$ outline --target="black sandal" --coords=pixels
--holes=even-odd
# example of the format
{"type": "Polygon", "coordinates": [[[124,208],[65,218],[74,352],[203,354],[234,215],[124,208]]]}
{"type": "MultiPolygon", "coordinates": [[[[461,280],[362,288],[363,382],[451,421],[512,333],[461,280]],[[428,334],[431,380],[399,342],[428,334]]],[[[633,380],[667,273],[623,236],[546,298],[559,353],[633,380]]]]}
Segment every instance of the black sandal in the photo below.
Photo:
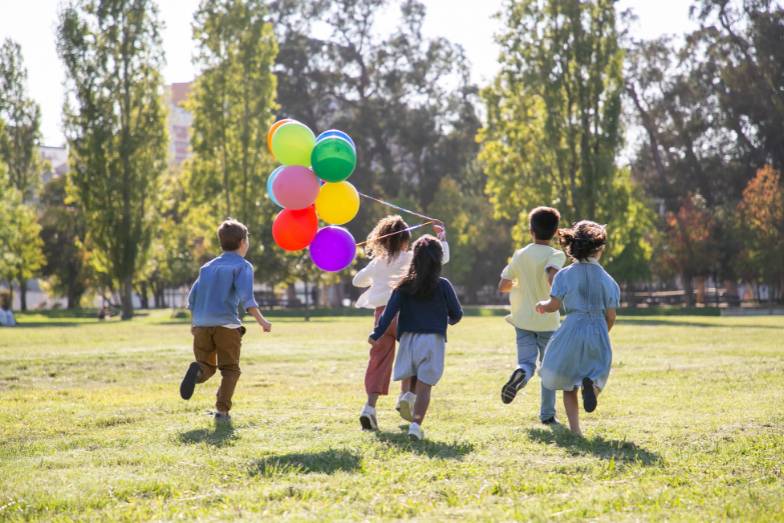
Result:
{"type": "Polygon", "coordinates": [[[513,401],[517,393],[524,385],[526,375],[524,371],[518,368],[513,372],[508,381],[502,388],[501,397],[503,403],[508,404],[513,401]]]}
{"type": "Polygon", "coordinates": [[[597,406],[597,399],[596,394],[594,388],[594,383],[589,377],[585,377],[582,382],[582,395],[584,410],[589,413],[593,412],[597,406]]]}

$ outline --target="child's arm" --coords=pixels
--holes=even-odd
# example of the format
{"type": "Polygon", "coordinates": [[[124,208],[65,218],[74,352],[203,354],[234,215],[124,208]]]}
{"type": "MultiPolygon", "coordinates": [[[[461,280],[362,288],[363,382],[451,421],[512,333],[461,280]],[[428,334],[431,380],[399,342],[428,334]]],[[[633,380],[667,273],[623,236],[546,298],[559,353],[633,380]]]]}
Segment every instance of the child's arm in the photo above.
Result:
{"type": "Polygon", "coordinates": [[[235,276],[235,288],[237,289],[241,304],[246,311],[253,316],[256,321],[262,328],[264,332],[271,332],[271,323],[264,318],[260,311],[257,303],[253,294],[253,268],[247,263],[235,276]]]}
{"type": "Polygon", "coordinates": [[[187,300],[188,302],[188,309],[193,311],[193,307],[195,302],[199,281],[198,277],[193,284],[188,294],[187,300]]]}
{"type": "Polygon", "coordinates": [[[353,286],[362,288],[371,286],[373,281],[374,271],[375,267],[377,264],[377,259],[375,258],[369,262],[367,266],[360,270],[354,277],[352,281],[353,286]]]}
{"type": "Polygon", "coordinates": [[[612,308],[608,308],[605,312],[605,316],[608,328],[608,332],[611,330],[615,323],[616,319],[616,309],[612,308]]]}
{"type": "Polygon", "coordinates": [[[557,298],[551,296],[548,300],[539,301],[536,305],[536,311],[541,314],[555,312],[559,310],[561,306],[561,301],[557,298]]]}
{"type": "Polygon", "coordinates": [[[549,284],[551,288],[555,275],[559,272],[557,271],[559,270],[554,267],[548,267],[546,270],[549,284]]]}
{"type": "Polygon", "coordinates": [[[446,288],[446,294],[449,324],[454,325],[462,319],[463,313],[461,305],[452,285],[447,283],[446,288]]]}
{"type": "Polygon", "coordinates": [[[437,237],[441,243],[443,252],[442,261],[442,265],[449,263],[451,257],[449,245],[446,239],[446,230],[443,222],[438,222],[433,224],[433,229],[437,237]]]}
{"type": "Polygon", "coordinates": [[[368,339],[368,341],[372,346],[385,333],[395,316],[399,312],[400,306],[400,294],[398,290],[394,290],[378,323],[373,332],[368,339]]]}
{"type": "Polygon", "coordinates": [[[511,292],[511,291],[514,286],[514,281],[506,278],[501,278],[498,285],[498,291],[502,293],[507,293],[511,292]]]}

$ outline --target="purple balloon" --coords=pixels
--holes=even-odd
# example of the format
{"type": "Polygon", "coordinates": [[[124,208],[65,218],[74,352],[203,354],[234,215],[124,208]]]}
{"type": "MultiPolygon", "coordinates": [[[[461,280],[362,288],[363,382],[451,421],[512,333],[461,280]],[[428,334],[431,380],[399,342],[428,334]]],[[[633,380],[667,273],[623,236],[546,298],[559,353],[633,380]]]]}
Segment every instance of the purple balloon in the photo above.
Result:
{"type": "Polygon", "coordinates": [[[329,272],[338,272],[350,266],[354,259],[356,254],[356,246],[354,238],[348,230],[342,227],[336,226],[328,226],[320,229],[311,243],[309,247],[310,256],[314,264],[322,270],[329,272]]]}

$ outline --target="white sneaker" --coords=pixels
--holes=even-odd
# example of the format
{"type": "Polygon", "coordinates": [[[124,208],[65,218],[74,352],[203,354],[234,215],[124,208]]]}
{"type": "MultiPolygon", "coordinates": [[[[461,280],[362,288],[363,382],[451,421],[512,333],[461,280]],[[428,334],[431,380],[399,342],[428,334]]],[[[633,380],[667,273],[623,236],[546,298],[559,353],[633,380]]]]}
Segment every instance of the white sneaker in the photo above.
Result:
{"type": "Polygon", "coordinates": [[[378,425],[376,417],[376,412],[374,408],[366,404],[363,408],[360,417],[360,422],[363,430],[378,430],[378,425]]]}
{"type": "Polygon", "coordinates": [[[408,431],[408,435],[410,439],[416,441],[420,441],[424,439],[424,432],[421,428],[419,424],[415,423],[411,423],[408,431]]]}
{"type": "Polygon", "coordinates": [[[403,419],[407,421],[413,421],[414,406],[416,399],[416,395],[411,392],[406,392],[401,394],[396,405],[396,409],[400,414],[403,419]]]}

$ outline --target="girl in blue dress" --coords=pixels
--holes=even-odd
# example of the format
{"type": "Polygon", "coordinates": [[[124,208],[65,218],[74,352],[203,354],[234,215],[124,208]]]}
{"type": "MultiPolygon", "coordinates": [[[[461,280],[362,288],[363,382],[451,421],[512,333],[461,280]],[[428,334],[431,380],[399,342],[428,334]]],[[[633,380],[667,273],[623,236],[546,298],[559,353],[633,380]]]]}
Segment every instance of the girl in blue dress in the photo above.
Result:
{"type": "Polygon", "coordinates": [[[612,353],[608,332],[614,324],[620,299],[620,290],[618,285],[599,263],[607,238],[605,227],[594,222],[583,220],[570,229],[560,229],[559,234],[561,245],[574,263],[558,272],[553,280],[550,299],[538,303],[536,308],[539,313],[554,312],[564,305],[567,315],[548,343],[540,371],[543,386],[552,390],[563,390],[563,400],[571,431],[581,436],[577,390],[582,387],[583,404],[586,412],[593,412],[597,405],[597,396],[604,388],[610,372],[612,353]]]}

